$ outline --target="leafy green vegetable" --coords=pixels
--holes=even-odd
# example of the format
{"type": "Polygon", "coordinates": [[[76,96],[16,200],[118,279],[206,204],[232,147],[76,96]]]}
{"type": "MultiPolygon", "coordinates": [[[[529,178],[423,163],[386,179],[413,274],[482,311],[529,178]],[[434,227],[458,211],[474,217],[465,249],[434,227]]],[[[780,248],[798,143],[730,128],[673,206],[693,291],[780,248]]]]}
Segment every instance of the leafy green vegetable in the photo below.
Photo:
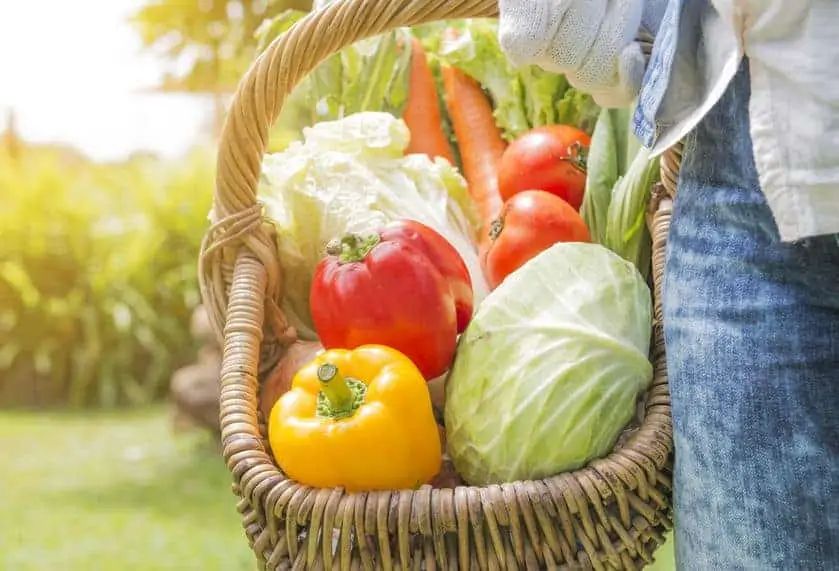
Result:
{"type": "Polygon", "coordinates": [[[557,110],[557,119],[556,123],[576,126],[588,133],[592,132],[600,109],[589,95],[569,87],[558,100],[556,104],[557,110]]]}
{"type": "Polygon", "coordinates": [[[578,468],[593,459],[604,456],[614,445],[622,429],[634,417],[637,397],[646,389],[652,377],[652,367],[648,359],[652,316],[650,289],[632,265],[598,244],[558,243],[529,261],[486,297],[461,339],[453,368],[447,380],[445,418],[448,451],[458,472],[471,484],[480,485],[546,477],[578,468]]]}
{"type": "Polygon", "coordinates": [[[645,216],[653,185],[660,181],[659,158],[650,159],[649,152],[646,148],[640,147],[626,175],[622,177],[614,187],[607,217],[604,245],[635,265],[646,279],[649,273],[651,250],[651,238],[645,222],[645,216]]]}
{"type": "Polygon", "coordinates": [[[411,51],[398,46],[409,46],[410,30],[398,29],[389,33],[361,41],[345,48],[318,67],[311,76],[312,92],[317,120],[331,120],[362,111],[382,111],[401,116],[408,94],[411,51]]]}
{"type": "Polygon", "coordinates": [[[534,66],[514,68],[503,54],[497,39],[497,20],[479,18],[452,21],[429,28],[425,27],[421,36],[429,51],[436,54],[443,63],[460,69],[480,83],[488,92],[493,102],[496,120],[506,140],[512,140],[532,128],[557,123],[575,125],[591,133],[599,110],[590,97],[570,87],[563,76],[551,73],[534,66]]]}
{"type": "MultiPolygon", "coordinates": [[[[404,47],[410,45],[411,31],[404,27],[373,38],[363,40],[345,48],[324,61],[298,85],[290,97],[304,100],[310,109],[311,117],[310,125],[318,121],[332,120],[363,111],[382,111],[401,116],[408,97],[411,50],[404,47]]],[[[304,16],[304,12],[290,10],[264,22],[256,32],[258,47],[262,50],[304,16]]],[[[277,121],[283,123],[282,115],[277,121]]]]}
{"type": "Polygon", "coordinates": [[[634,134],[631,128],[632,108],[613,109],[609,109],[608,112],[611,117],[615,140],[618,164],[618,175],[623,176],[626,172],[642,146],[640,141],[634,134]]]}
{"type": "Polygon", "coordinates": [[[588,169],[584,197],[580,213],[590,232],[593,242],[603,244],[605,239],[608,208],[611,201],[612,190],[619,177],[619,161],[618,142],[613,123],[613,114],[607,109],[602,109],[594,129],[588,154],[587,165],[588,169]]]}
{"type": "Polygon", "coordinates": [[[501,51],[497,39],[497,28],[494,21],[485,19],[452,21],[449,31],[445,31],[437,53],[444,63],[458,68],[479,82],[490,94],[494,103],[494,115],[499,126],[509,140],[529,129],[530,125],[525,111],[523,86],[519,78],[501,51]]]}
{"type": "Polygon", "coordinates": [[[645,215],[652,187],[659,179],[659,160],[649,160],[649,154],[630,130],[631,110],[625,109],[602,109],[596,123],[588,156],[588,169],[584,199],[580,212],[590,231],[593,241],[603,245],[635,264],[644,276],[648,276],[651,251],[651,242],[649,232],[645,224],[645,215]]]}
{"type": "Polygon", "coordinates": [[[547,72],[535,66],[526,66],[516,70],[523,86],[525,111],[529,124],[540,125],[557,124],[558,108],[552,96],[547,98],[544,94],[564,93],[568,88],[567,81],[564,76],[547,72]]]}
{"type": "Polygon", "coordinates": [[[311,278],[329,240],[348,231],[362,232],[373,230],[393,220],[405,218],[419,221],[435,229],[450,241],[461,254],[470,271],[477,305],[489,291],[482,276],[476,249],[472,241],[477,222],[464,180],[454,167],[444,160],[433,161],[424,155],[402,155],[410,137],[403,121],[383,112],[365,112],[351,115],[341,120],[322,122],[304,131],[304,142],[293,143],[285,152],[266,156],[263,165],[263,180],[259,193],[267,214],[276,224],[285,291],[283,309],[304,338],[315,339],[308,304],[311,278]]]}

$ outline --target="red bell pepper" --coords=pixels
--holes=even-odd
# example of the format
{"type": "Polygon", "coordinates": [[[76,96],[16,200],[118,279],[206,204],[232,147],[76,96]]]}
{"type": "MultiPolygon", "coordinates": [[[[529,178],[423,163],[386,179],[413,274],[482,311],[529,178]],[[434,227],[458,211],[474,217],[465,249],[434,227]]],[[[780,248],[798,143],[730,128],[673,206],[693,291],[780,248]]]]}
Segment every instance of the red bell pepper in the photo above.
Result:
{"type": "Polygon", "coordinates": [[[310,308],[315,328],[324,347],[352,349],[365,344],[382,344],[400,351],[413,361],[428,381],[448,370],[454,355],[457,335],[466,328],[473,312],[473,290],[467,267],[457,251],[446,239],[432,229],[418,222],[403,219],[368,235],[349,234],[327,245],[327,255],[317,267],[310,295],[310,308]]]}

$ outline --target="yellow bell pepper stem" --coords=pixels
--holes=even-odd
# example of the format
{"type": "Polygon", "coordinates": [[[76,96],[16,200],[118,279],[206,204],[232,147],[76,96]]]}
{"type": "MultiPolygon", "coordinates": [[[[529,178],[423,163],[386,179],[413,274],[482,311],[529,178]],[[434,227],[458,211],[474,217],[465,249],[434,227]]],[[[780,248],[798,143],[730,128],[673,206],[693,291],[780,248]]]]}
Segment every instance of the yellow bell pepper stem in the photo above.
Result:
{"type": "Polygon", "coordinates": [[[317,372],[317,378],[320,383],[322,396],[319,394],[317,416],[324,418],[340,419],[352,416],[363,403],[366,392],[366,385],[362,382],[355,379],[343,377],[336,365],[327,362],[319,366],[317,372]]]}

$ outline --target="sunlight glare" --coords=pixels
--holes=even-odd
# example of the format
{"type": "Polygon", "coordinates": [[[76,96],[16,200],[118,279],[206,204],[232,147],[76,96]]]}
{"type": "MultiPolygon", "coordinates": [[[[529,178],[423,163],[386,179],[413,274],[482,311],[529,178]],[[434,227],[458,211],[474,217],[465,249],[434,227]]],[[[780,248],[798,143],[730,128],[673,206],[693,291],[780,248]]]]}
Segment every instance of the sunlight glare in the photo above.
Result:
{"type": "Polygon", "coordinates": [[[19,133],[29,142],[73,145],[95,160],[120,160],[137,151],[151,151],[166,156],[180,156],[203,137],[209,138],[209,124],[212,105],[207,98],[197,96],[148,93],[161,78],[162,65],[148,54],[141,54],[141,42],[126,19],[142,2],[138,0],[43,0],[39,2],[0,1],[0,132],[4,129],[9,108],[14,110],[19,133]]]}

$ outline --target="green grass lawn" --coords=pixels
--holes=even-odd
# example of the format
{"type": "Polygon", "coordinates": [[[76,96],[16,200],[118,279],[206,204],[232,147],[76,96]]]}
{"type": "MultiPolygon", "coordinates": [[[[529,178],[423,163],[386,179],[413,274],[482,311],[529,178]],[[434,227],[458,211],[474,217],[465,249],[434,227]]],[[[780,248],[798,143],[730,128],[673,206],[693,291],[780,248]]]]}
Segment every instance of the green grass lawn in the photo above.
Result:
{"type": "Polygon", "coordinates": [[[139,412],[29,413],[0,412],[0,570],[45,571],[52,568],[73,571],[187,571],[191,570],[252,571],[256,566],[239,524],[228,473],[218,453],[202,434],[173,436],[165,409],[156,409],[139,412]]]}
{"type": "MultiPolygon", "coordinates": [[[[252,571],[257,567],[243,536],[230,487],[230,477],[216,450],[202,434],[173,435],[165,408],[137,412],[31,413],[0,412],[0,570],[43,571],[54,568],[69,571],[252,571]]],[[[671,541],[659,551],[654,571],[672,571],[671,541]]]]}
{"type": "Polygon", "coordinates": [[[655,554],[655,560],[654,564],[647,567],[647,571],[675,571],[674,546],[672,539],[668,538],[665,544],[658,549],[655,554]]]}

